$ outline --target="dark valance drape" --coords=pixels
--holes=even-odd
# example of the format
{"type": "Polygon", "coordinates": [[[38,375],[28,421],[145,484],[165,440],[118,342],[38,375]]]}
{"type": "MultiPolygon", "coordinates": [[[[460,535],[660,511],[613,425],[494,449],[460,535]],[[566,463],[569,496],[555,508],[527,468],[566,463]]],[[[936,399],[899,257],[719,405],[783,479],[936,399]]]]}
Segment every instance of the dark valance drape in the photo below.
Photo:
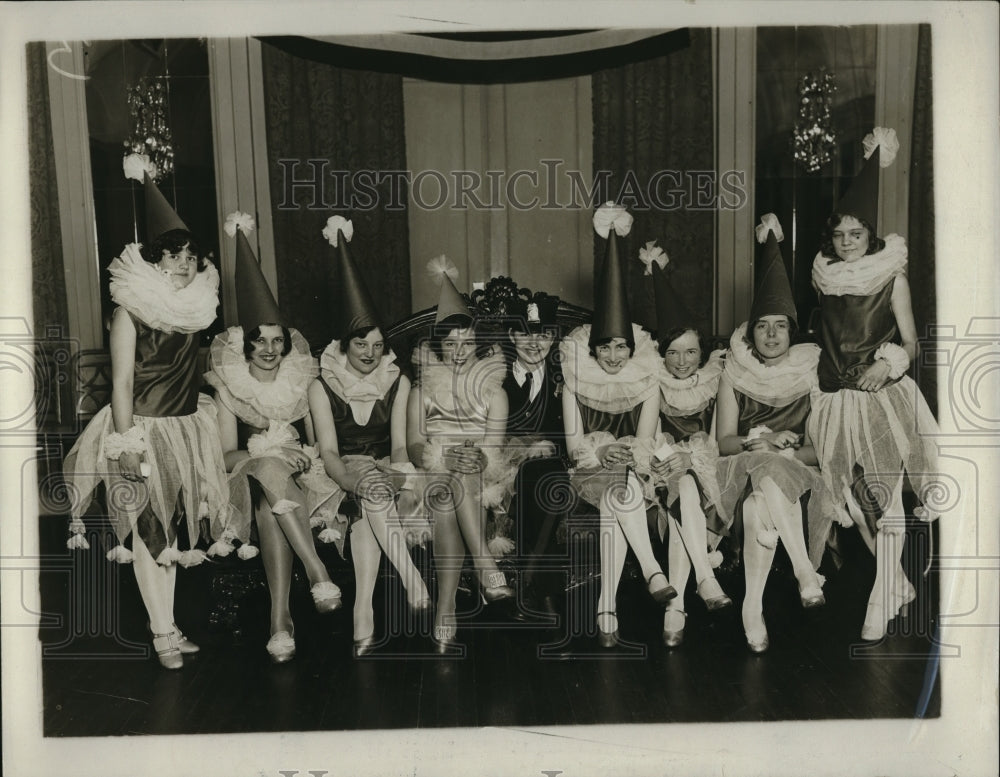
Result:
{"type": "MultiPolygon", "coordinates": [[[[674,283],[703,333],[711,333],[713,316],[715,203],[697,211],[695,177],[699,171],[714,171],[714,145],[711,31],[707,29],[690,29],[688,46],[650,60],[595,72],[592,77],[593,99],[593,161],[595,176],[609,170],[608,185],[601,190],[602,200],[614,199],[628,208],[635,220],[630,234],[622,243],[628,269],[632,321],[655,328],[655,312],[651,279],[645,276],[637,254],[646,242],[655,240],[667,253],[674,268],[674,283]],[[659,195],[648,190],[660,174],[659,195]]],[[[605,241],[595,235],[595,275],[604,259],[605,241]]]]}
{"type": "MultiPolygon", "coordinates": [[[[915,79],[908,218],[909,279],[911,287],[912,302],[918,337],[922,339],[927,336],[928,326],[936,322],[935,248],[933,178],[933,117],[931,63],[931,26],[923,23],[918,30],[918,48],[915,79]]],[[[933,367],[919,368],[917,377],[922,392],[933,412],[937,412],[937,379],[933,367]]]]}
{"type": "Polygon", "coordinates": [[[399,171],[406,170],[402,76],[346,69],[297,57],[264,42],[262,54],[269,173],[280,308],[291,325],[299,329],[314,349],[323,347],[334,337],[339,277],[332,250],[321,233],[329,216],[339,214],[353,221],[352,255],[375,300],[386,325],[411,313],[406,183],[388,176],[370,192],[355,191],[351,186],[359,171],[399,171]],[[298,180],[317,178],[319,185],[288,188],[292,177],[298,180]]]}

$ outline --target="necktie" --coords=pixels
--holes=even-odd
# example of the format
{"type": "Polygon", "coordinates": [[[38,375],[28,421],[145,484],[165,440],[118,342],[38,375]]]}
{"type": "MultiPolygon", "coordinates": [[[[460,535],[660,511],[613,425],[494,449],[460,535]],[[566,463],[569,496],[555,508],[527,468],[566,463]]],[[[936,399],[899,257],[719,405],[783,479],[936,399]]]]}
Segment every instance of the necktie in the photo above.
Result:
{"type": "Polygon", "coordinates": [[[531,372],[527,372],[525,375],[525,379],[523,387],[528,397],[529,402],[531,398],[533,376],[531,372]]]}

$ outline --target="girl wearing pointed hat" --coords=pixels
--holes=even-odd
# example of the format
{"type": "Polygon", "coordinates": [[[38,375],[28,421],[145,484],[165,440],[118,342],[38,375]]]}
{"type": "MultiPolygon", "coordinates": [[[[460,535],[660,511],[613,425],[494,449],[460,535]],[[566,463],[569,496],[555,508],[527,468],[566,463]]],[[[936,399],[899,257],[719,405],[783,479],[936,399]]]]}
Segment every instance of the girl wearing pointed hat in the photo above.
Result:
{"type": "Polygon", "coordinates": [[[208,552],[228,555],[237,539],[242,559],[257,554],[250,544],[251,522],[255,520],[271,600],[270,635],[266,648],[273,662],[282,664],[295,654],[294,628],[289,607],[293,554],[300,559],[308,577],[316,610],[325,614],[341,607],[342,596],[316,551],[309,520],[325,509],[331,516],[343,495],[331,480],[322,476],[322,465],[313,449],[305,445],[310,409],[308,391],[318,371],[305,338],[285,324],[246,236],[255,226],[249,214],[237,212],[228,216],[224,230],[237,241],[235,277],[239,324],[215,336],[210,351],[210,369],[205,378],[215,389],[220,436],[229,475],[230,501],[241,520],[208,552]]]}
{"type": "Polygon", "coordinates": [[[563,406],[567,451],[576,464],[570,479],[582,498],[600,510],[601,591],[599,595],[597,619],[599,645],[612,648],[618,641],[616,595],[629,546],[633,549],[646,580],[648,591],[658,604],[664,605],[677,594],[654,557],[647,526],[646,507],[656,502],[650,472],[650,458],[658,428],[659,394],[657,375],[660,360],[650,335],[631,322],[626,295],[624,267],[618,256],[617,238],[628,234],[633,219],[623,207],[608,203],[597,210],[594,217],[595,230],[609,242],[599,281],[592,324],[576,328],[560,344],[564,379],[563,406]]]}
{"type": "Polygon", "coordinates": [[[174,622],[175,561],[189,567],[206,559],[202,550],[178,550],[178,521],[185,520],[189,544],[197,544],[201,517],[208,517],[212,536],[220,538],[229,521],[228,493],[212,401],[199,392],[198,357],[199,335],[217,318],[219,274],[201,253],[198,244],[152,180],[149,160],[133,153],[124,160],[126,176],[144,182],[149,247],[131,244],[110,265],[112,299],[117,305],[111,320],[112,397],[110,405],[100,410],[74,444],[65,461],[64,474],[72,491],[83,497],[73,505],[69,548],[88,547],[81,518],[99,482],[105,483],[108,510],[119,545],[109,552],[107,557],[133,566],[159,662],[167,670],[183,666],[183,655],[197,652],[199,647],[185,637],[174,622]],[[123,545],[131,533],[131,552],[123,545]]]}
{"type": "Polygon", "coordinates": [[[475,324],[469,306],[452,282],[458,270],[443,256],[429,262],[429,271],[438,279],[441,289],[431,336],[413,354],[419,366],[419,380],[410,395],[407,411],[407,443],[411,461],[429,474],[423,481],[424,501],[433,518],[434,558],[438,592],[433,638],[443,654],[456,641],[455,600],[466,552],[471,555],[488,603],[510,599],[514,595],[485,542],[486,510],[508,502],[517,468],[503,448],[506,432],[508,404],[502,384],[507,368],[499,348],[486,352],[479,346],[475,324]]]}
{"type": "Polygon", "coordinates": [[[732,334],[719,387],[716,412],[716,435],[720,451],[719,470],[723,511],[743,519],[746,592],[741,614],[749,648],[758,653],[767,650],[769,639],[762,611],[763,592],[779,538],[791,559],[803,607],[810,608],[824,605],[823,577],[817,573],[836,509],[815,465],[816,455],[805,428],[810,408],[810,393],[815,385],[819,348],[811,344],[790,345],[797,324],[795,307],[779,246],[781,228],[773,214],[766,214],[757,230],[757,239],[765,244],[765,268],[751,307],[750,318],[732,334]],[[808,493],[808,504],[804,509],[799,500],[808,493]],[[807,537],[803,527],[803,508],[806,513],[807,537]]]}
{"type": "Polygon", "coordinates": [[[375,306],[351,256],[348,245],[353,235],[353,224],[340,216],[331,217],[322,233],[336,250],[340,274],[337,338],[328,345],[320,358],[321,378],[309,391],[315,410],[313,418],[319,451],[329,476],[357,501],[361,516],[351,526],[351,556],[355,571],[356,591],[353,619],[355,656],[369,653],[375,645],[375,624],[372,599],[383,552],[399,573],[410,607],[420,612],[431,607],[427,588],[409,554],[395,500],[402,508],[411,490],[406,484],[406,474],[415,472],[406,455],[405,411],[411,383],[395,362],[395,354],[387,347],[375,306]]]}
{"type": "MultiPolygon", "coordinates": [[[[813,264],[812,278],[821,300],[821,355],[819,363],[819,391],[814,394],[809,430],[816,443],[821,468],[832,492],[843,499],[868,546],[876,555],[876,575],[861,634],[864,639],[877,640],[883,638],[889,620],[903,613],[916,594],[900,563],[905,522],[902,500],[903,472],[908,475],[920,499],[925,501],[936,470],[936,448],[931,439],[938,427],[914,381],[906,373],[918,347],[906,273],[907,251],[904,239],[894,234],[877,238],[878,173],[892,162],[899,147],[894,129],[877,128],[864,139],[866,163],[828,221],[826,241],[813,264]]],[[[924,506],[916,510],[925,521],[937,517],[924,506]]]]}
{"type": "MultiPolygon", "coordinates": [[[[660,396],[660,420],[669,446],[653,459],[651,468],[658,481],[665,483],[661,499],[667,511],[660,516],[662,530],[668,535],[668,567],[672,581],[683,591],[690,572],[694,568],[698,594],[711,612],[733,604],[715,578],[711,560],[721,560],[721,554],[713,551],[730,523],[721,506],[721,495],[717,478],[718,445],[710,434],[717,391],[723,368],[724,350],[713,351],[704,361],[700,334],[692,324],[694,318],[676,292],[670,277],[669,258],[653,241],[640,250],[640,257],[653,281],[657,315],[657,334],[662,362],[658,373],[660,396]]],[[[686,616],[682,595],[669,602],[665,613],[662,639],[668,648],[682,643],[686,616]]]]}

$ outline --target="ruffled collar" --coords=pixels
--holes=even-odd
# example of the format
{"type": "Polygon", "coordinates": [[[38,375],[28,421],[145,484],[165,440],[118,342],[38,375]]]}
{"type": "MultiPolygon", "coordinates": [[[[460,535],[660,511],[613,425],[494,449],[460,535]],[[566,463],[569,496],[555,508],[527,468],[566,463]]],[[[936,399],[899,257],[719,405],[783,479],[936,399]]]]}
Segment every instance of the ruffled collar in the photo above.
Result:
{"type": "Polygon", "coordinates": [[[896,234],[891,234],[885,237],[885,247],[877,253],[865,256],[854,262],[834,261],[820,253],[815,257],[812,272],[813,281],[822,294],[833,296],[852,295],[865,296],[870,295],[881,289],[894,275],[905,273],[907,262],[907,249],[904,238],[896,234]]]}
{"type": "Polygon", "coordinates": [[[462,372],[456,372],[442,361],[424,341],[414,352],[413,361],[419,365],[419,387],[425,397],[431,399],[442,407],[470,417],[476,414],[482,414],[488,406],[494,392],[501,389],[507,370],[506,361],[500,348],[494,348],[490,355],[478,359],[462,372]]]}
{"type": "Polygon", "coordinates": [[[211,262],[203,271],[196,273],[194,280],[183,289],[176,289],[167,277],[142,258],[139,245],[134,243],[126,245],[122,254],[111,262],[108,269],[111,276],[110,289],[112,300],[152,328],[164,332],[194,333],[208,328],[215,319],[218,305],[219,273],[211,262]]]}
{"type": "Polygon", "coordinates": [[[318,373],[317,363],[311,355],[307,341],[297,330],[291,328],[292,348],[279,365],[273,382],[258,381],[250,372],[250,364],[245,357],[243,349],[244,337],[242,327],[235,326],[215,336],[210,348],[210,369],[205,375],[206,381],[217,389],[227,389],[219,395],[228,408],[243,421],[257,428],[267,428],[272,421],[291,422],[304,417],[308,411],[308,386],[318,373]]]}
{"type": "Polygon", "coordinates": [[[724,371],[736,390],[756,401],[775,407],[785,407],[809,392],[817,383],[816,371],[821,349],[816,344],[802,344],[790,346],[787,359],[778,364],[770,366],[761,363],[753,354],[751,348],[745,340],[746,321],[736,329],[731,337],[729,350],[726,356],[724,371]]]}
{"type": "Polygon", "coordinates": [[[371,413],[377,401],[384,398],[400,375],[400,368],[395,362],[395,354],[390,350],[386,351],[378,365],[370,374],[360,377],[354,374],[348,369],[347,356],[339,347],[339,341],[335,340],[329,344],[320,357],[320,369],[323,380],[335,394],[349,404],[356,423],[364,427],[370,419],[371,413]]]}
{"type": "Polygon", "coordinates": [[[659,370],[662,365],[657,349],[650,335],[640,327],[633,323],[633,334],[635,341],[634,353],[625,366],[616,374],[607,374],[590,354],[589,341],[591,328],[588,323],[573,330],[559,344],[562,370],[566,387],[573,392],[582,404],[601,412],[620,413],[630,410],[656,393],[659,385],[659,370]]]}
{"type": "Polygon", "coordinates": [[[659,373],[659,381],[662,407],[661,411],[668,416],[685,416],[700,412],[716,398],[720,378],[724,368],[724,350],[718,350],[711,353],[706,363],[692,375],[685,378],[678,378],[672,375],[661,361],[661,369],[659,373]]]}

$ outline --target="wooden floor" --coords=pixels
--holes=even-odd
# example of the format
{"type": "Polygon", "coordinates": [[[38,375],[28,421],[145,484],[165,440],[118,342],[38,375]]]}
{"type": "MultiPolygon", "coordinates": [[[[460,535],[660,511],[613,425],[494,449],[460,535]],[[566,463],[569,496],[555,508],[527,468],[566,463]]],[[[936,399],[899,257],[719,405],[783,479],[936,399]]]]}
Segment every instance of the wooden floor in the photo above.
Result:
{"type": "MultiPolygon", "coordinates": [[[[267,638],[267,592],[258,586],[242,601],[237,632],[209,621],[212,597],[206,566],[178,572],[178,621],[203,650],[178,672],[163,671],[148,653],[143,612],[130,568],[107,564],[94,552],[83,566],[57,551],[42,576],[44,727],[46,737],[475,726],[505,726],[938,717],[942,705],[935,660],[936,573],[912,575],[918,588],[917,608],[907,621],[893,621],[888,638],[875,645],[857,641],[875,568],[872,560],[851,531],[841,541],[847,563],[836,572],[825,562],[827,607],[807,612],[799,605],[794,578],[783,568],[773,570],[764,601],[772,647],[760,657],[747,651],[738,617],[742,580],[721,580],[738,606],[711,616],[690,589],[687,596],[689,615],[684,646],[669,651],[660,644],[661,617],[639,581],[625,580],[619,594],[620,633],[632,644],[601,651],[593,638],[596,588],[587,584],[572,591],[559,628],[524,627],[482,606],[470,595],[460,597],[460,607],[470,611],[458,634],[463,647],[455,656],[437,657],[428,635],[429,627],[405,611],[379,627],[390,634],[374,654],[361,660],[351,656],[350,579],[346,569],[337,570],[348,608],[331,615],[315,615],[301,579],[293,592],[298,654],[288,665],[272,666],[263,648],[267,638]],[[82,586],[100,589],[80,606],[82,586]]],[[[400,594],[395,578],[385,577],[376,592],[376,612],[406,609],[387,605],[400,594]]],[[[924,567],[927,552],[908,553],[907,567],[924,567]]],[[[65,524],[42,532],[57,548],[65,524]]],[[[927,529],[921,541],[908,540],[908,547],[926,546],[927,529]]]]}

